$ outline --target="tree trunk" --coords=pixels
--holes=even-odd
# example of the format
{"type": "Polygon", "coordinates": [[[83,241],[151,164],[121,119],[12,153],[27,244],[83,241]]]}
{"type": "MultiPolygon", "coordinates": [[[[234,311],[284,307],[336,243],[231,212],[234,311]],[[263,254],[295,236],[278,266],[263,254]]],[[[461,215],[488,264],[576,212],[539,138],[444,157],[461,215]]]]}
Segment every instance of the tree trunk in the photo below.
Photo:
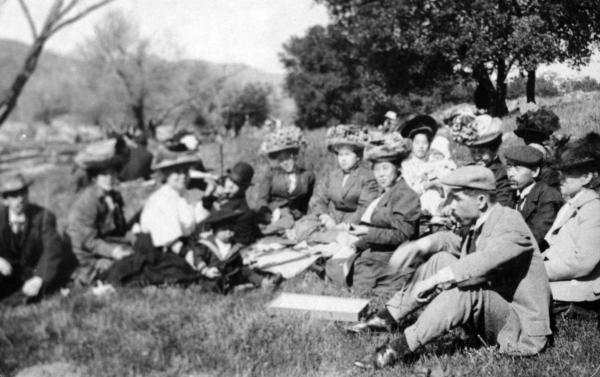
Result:
{"type": "Polygon", "coordinates": [[[505,82],[506,76],[506,67],[504,62],[498,64],[498,74],[495,88],[484,65],[481,64],[473,68],[473,75],[478,84],[474,96],[475,105],[479,108],[486,110],[491,116],[500,117],[504,116],[508,114],[508,109],[506,105],[506,96],[507,86],[505,82]]]}
{"type": "Polygon", "coordinates": [[[34,43],[28,53],[24,64],[19,73],[18,73],[9,90],[2,94],[0,98],[0,126],[4,123],[16,105],[19,97],[23,89],[36,68],[40,56],[43,50],[44,45],[48,37],[40,36],[34,43]]]}
{"type": "Polygon", "coordinates": [[[531,102],[535,103],[535,91],[536,75],[536,71],[534,68],[533,70],[529,70],[527,73],[527,77],[526,92],[527,102],[531,102]]]}

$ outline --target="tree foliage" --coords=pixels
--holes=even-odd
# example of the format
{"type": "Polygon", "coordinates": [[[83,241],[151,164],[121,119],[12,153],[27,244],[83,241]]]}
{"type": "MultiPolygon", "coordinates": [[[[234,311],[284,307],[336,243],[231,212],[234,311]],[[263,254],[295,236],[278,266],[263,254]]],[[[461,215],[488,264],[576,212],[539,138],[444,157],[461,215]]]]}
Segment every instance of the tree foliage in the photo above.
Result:
{"type": "Polygon", "coordinates": [[[261,126],[266,119],[269,113],[269,107],[268,98],[271,88],[265,85],[253,83],[248,83],[240,90],[235,90],[225,99],[222,111],[222,115],[226,129],[231,130],[236,136],[242,126],[246,125],[253,126],[261,126]]]}
{"type": "Polygon", "coordinates": [[[288,71],[288,88],[299,103],[300,121],[308,125],[324,125],[328,122],[350,117],[345,113],[338,117],[331,99],[319,105],[312,103],[326,98],[326,94],[338,95],[334,89],[343,88],[340,82],[350,86],[359,99],[358,104],[340,99],[353,113],[365,111],[371,121],[378,103],[390,108],[414,107],[419,110],[425,107],[428,100],[444,100],[452,96],[452,87],[468,79],[476,82],[475,103],[495,115],[506,114],[507,76],[513,70],[528,72],[535,80],[535,70],[541,63],[566,62],[575,66],[586,63],[600,38],[600,14],[597,0],[574,1],[565,0],[317,0],[327,6],[333,19],[333,25],[319,29],[312,29],[302,38],[294,38],[285,45],[282,59],[288,71]],[[321,79],[331,79],[331,83],[323,83],[321,79]],[[313,48],[318,52],[303,51],[313,48]]]}

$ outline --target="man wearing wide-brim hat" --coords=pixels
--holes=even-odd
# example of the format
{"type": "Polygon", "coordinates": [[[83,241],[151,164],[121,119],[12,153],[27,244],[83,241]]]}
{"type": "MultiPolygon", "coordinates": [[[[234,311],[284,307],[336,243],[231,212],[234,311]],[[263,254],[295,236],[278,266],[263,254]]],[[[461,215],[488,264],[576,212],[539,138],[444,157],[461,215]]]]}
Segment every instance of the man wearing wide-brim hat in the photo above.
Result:
{"type": "Polygon", "coordinates": [[[439,232],[399,247],[390,261],[390,267],[401,273],[416,268],[406,285],[376,315],[351,329],[358,331],[374,328],[388,328],[399,326],[401,320],[418,309],[423,308],[415,323],[405,328],[399,338],[378,348],[372,360],[376,367],[382,367],[406,360],[423,346],[458,326],[473,325],[476,332],[487,344],[498,346],[501,353],[517,355],[535,355],[546,346],[550,333],[550,291],[541,255],[532,235],[520,214],[515,210],[497,204],[494,199],[495,179],[490,169],[479,166],[467,166],[457,169],[441,180],[450,189],[449,200],[454,218],[470,231],[463,239],[451,232],[439,232]]]}
{"type": "Polygon", "coordinates": [[[31,183],[21,173],[12,172],[0,176],[0,192],[3,204],[0,208],[0,299],[16,293],[30,299],[39,297],[52,288],[60,277],[60,267],[66,256],[56,228],[56,219],[53,213],[44,208],[29,202],[28,197],[28,190],[31,183]]]}
{"type": "Polygon", "coordinates": [[[514,208],[516,201],[516,192],[511,186],[507,176],[506,167],[500,159],[498,152],[502,143],[502,123],[501,119],[485,114],[481,115],[462,113],[450,118],[449,123],[455,141],[468,147],[474,163],[489,168],[494,174],[496,182],[496,201],[502,205],[509,207],[514,208]]]}
{"type": "Polygon", "coordinates": [[[87,186],[81,191],[70,209],[68,217],[68,223],[66,231],[78,260],[79,264],[74,276],[75,283],[86,286],[99,277],[101,273],[108,269],[114,261],[124,258],[133,252],[129,243],[124,237],[127,232],[127,224],[124,214],[124,204],[122,196],[116,189],[118,182],[118,173],[126,160],[119,152],[120,139],[109,139],[90,144],[75,157],[75,164],[86,172],[87,178],[87,186]]]}

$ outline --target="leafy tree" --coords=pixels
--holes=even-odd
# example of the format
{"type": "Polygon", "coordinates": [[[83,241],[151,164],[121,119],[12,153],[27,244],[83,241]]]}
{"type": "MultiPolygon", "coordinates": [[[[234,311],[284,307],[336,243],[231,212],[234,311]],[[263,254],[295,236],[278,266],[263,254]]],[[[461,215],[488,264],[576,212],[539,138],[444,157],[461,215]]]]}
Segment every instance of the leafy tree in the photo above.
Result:
{"type": "Polygon", "coordinates": [[[271,90],[270,86],[254,83],[248,83],[241,90],[232,92],[229,97],[224,100],[222,111],[225,127],[237,135],[242,126],[246,125],[255,126],[261,125],[267,118],[269,111],[268,97],[271,90]]]}
{"type": "MultiPolygon", "coordinates": [[[[328,7],[337,25],[342,27],[348,39],[359,46],[361,53],[375,62],[383,62],[397,51],[402,52],[398,57],[417,56],[440,57],[443,65],[450,63],[456,74],[470,74],[477,83],[476,102],[496,116],[506,114],[506,81],[508,73],[514,68],[528,72],[530,83],[528,94],[533,100],[535,70],[539,64],[554,62],[567,62],[573,65],[581,65],[589,59],[593,45],[600,41],[600,14],[597,10],[598,2],[594,0],[585,0],[574,2],[567,0],[325,0],[318,0],[328,7]]],[[[410,81],[400,80],[399,85],[410,88],[410,81]]],[[[375,72],[381,72],[381,68],[374,63],[375,72]]],[[[420,77],[426,81],[429,77],[425,74],[420,77]]],[[[391,59],[399,64],[403,60],[391,59]]],[[[415,63],[414,58],[405,63],[415,63]]],[[[415,66],[427,67],[427,63],[415,66]]]]}
{"type": "Polygon", "coordinates": [[[21,68],[14,78],[9,88],[0,93],[0,126],[4,123],[17,104],[17,101],[29,79],[36,69],[38,62],[47,41],[63,28],[72,24],[78,21],[94,11],[115,0],[105,0],[93,2],[88,5],[82,6],[85,2],[78,0],[70,0],[66,3],[62,0],[55,0],[52,5],[42,25],[39,29],[32,17],[28,6],[25,0],[19,0],[19,3],[30,28],[33,40],[33,43],[25,58],[25,60],[21,68]]]}

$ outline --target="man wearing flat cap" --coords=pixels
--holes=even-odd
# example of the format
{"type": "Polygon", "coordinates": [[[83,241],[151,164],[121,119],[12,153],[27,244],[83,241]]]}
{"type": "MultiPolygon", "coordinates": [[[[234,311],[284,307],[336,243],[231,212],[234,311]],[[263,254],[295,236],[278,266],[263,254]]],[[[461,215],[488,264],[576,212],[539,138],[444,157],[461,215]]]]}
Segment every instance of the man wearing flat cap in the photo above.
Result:
{"type": "Polygon", "coordinates": [[[10,295],[21,294],[29,299],[39,297],[57,281],[61,264],[66,256],[56,229],[56,218],[50,211],[28,201],[28,189],[31,182],[18,173],[11,173],[0,177],[0,192],[3,204],[0,208],[0,298],[4,298],[10,295]]]}
{"type": "Polygon", "coordinates": [[[455,170],[441,181],[449,188],[449,202],[453,215],[462,226],[470,230],[462,240],[452,232],[439,232],[399,247],[390,261],[390,267],[399,273],[416,268],[406,285],[375,315],[350,329],[357,331],[376,328],[389,329],[418,309],[424,307],[414,324],[404,329],[399,338],[378,348],[372,360],[375,367],[389,366],[412,355],[421,347],[455,327],[470,325],[486,343],[498,345],[501,353],[521,355],[535,355],[544,348],[551,333],[549,316],[550,296],[548,280],[539,250],[531,232],[518,211],[496,204],[493,192],[496,187],[492,171],[482,166],[467,166],[455,170]]]}
{"type": "Polygon", "coordinates": [[[542,152],[532,146],[516,146],[504,150],[507,167],[507,172],[510,184],[517,191],[517,201],[515,207],[522,215],[532,232],[542,252],[549,246],[544,238],[554,221],[558,212],[563,204],[562,196],[557,189],[548,185],[540,179],[542,166],[544,162],[544,157],[542,152]]]}

